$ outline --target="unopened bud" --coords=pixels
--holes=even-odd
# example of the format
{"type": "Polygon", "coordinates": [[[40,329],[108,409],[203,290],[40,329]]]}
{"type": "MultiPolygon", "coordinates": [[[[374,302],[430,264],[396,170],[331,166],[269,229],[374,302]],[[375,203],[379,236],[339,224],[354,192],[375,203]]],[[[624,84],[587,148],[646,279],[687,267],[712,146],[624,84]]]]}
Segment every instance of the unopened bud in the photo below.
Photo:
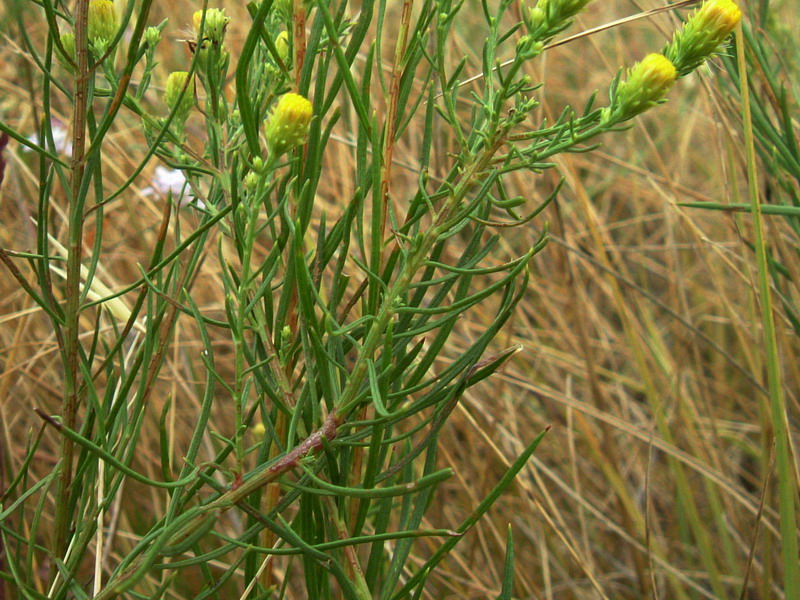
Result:
{"type": "Polygon", "coordinates": [[[257,188],[260,177],[257,173],[251,171],[245,176],[244,181],[244,187],[249,191],[255,190],[257,188]]]}
{"type": "Polygon", "coordinates": [[[289,53],[290,49],[289,44],[289,37],[288,32],[284,30],[278,36],[275,41],[275,45],[278,52],[278,56],[285,65],[289,58],[289,53]]]}
{"type": "Polygon", "coordinates": [[[149,27],[145,30],[144,37],[145,41],[150,48],[155,48],[159,43],[161,38],[161,34],[160,30],[156,27],[149,27]]]}
{"type": "Polygon", "coordinates": [[[582,11],[591,0],[538,0],[535,7],[528,9],[525,20],[529,33],[533,35],[539,40],[549,39],[570,25],[578,13],[582,11]]]}
{"type": "Polygon", "coordinates": [[[69,71],[72,71],[74,68],[70,62],[70,59],[73,63],[76,57],[75,52],[75,39],[74,34],[70,32],[71,33],[62,33],[60,37],[60,41],[63,48],[66,53],[66,57],[62,56],[61,53],[57,53],[57,59],[62,66],[69,71]]]}
{"type": "Polygon", "coordinates": [[[177,71],[171,73],[168,77],[165,89],[165,101],[171,111],[175,108],[175,114],[174,118],[177,123],[181,124],[185,123],[194,104],[193,92],[190,81],[187,85],[188,73],[183,71],[177,71]]]}

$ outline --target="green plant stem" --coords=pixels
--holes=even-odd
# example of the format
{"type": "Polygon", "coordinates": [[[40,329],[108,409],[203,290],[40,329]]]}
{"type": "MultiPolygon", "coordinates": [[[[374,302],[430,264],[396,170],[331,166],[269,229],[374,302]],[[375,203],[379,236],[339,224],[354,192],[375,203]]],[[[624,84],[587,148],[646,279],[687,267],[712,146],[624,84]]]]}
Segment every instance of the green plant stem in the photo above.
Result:
{"type": "Polygon", "coordinates": [[[246,400],[245,395],[244,375],[246,369],[244,352],[247,311],[252,284],[251,267],[252,253],[258,228],[258,206],[253,204],[246,207],[247,213],[247,218],[243,243],[240,286],[237,295],[238,310],[235,334],[233,338],[236,349],[235,356],[236,383],[235,388],[236,394],[234,398],[235,426],[234,436],[237,466],[240,473],[245,472],[243,463],[244,451],[242,436],[242,412],[243,405],[246,400]]]}
{"type": "MultiPolygon", "coordinates": [[[[76,8],[75,35],[77,70],[73,108],[73,152],[71,167],[66,296],[64,348],[65,370],[65,394],[62,406],[62,416],[64,424],[74,430],[78,406],[79,374],[79,334],[81,263],[84,215],[83,210],[85,196],[82,192],[85,165],[84,152],[90,71],[88,61],[88,0],[79,0],[76,8]]],[[[58,486],[56,490],[54,528],[52,547],[53,558],[50,570],[50,585],[54,584],[58,573],[56,559],[63,557],[66,549],[66,535],[70,517],[69,512],[74,444],[72,440],[62,436],[60,454],[58,486]]]]}

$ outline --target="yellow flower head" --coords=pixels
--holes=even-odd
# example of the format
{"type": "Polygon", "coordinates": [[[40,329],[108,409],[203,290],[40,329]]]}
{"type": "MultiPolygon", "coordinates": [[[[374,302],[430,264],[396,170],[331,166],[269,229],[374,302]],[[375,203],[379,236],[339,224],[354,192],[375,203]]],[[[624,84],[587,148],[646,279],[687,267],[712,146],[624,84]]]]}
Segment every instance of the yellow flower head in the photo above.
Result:
{"type": "Polygon", "coordinates": [[[88,39],[93,43],[100,41],[110,42],[114,37],[118,28],[117,18],[113,2],[110,0],[90,0],[88,11],[88,39]]]}
{"type": "Polygon", "coordinates": [[[230,20],[224,13],[224,9],[212,8],[207,8],[205,15],[205,23],[203,23],[203,10],[196,11],[193,15],[193,21],[195,32],[199,38],[201,25],[203,25],[203,37],[214,43],[222,43],[227,25],[230,20]]]}
{"type": "Polygon", "coordinates": [[[280,97],[277,104],[265,123],[265,135],[268,148],[272,157],[276,158],[292,149],[305,143],[308,134],[310,123],[313,113],[311,101],[298,94],[294,93],[287,93],[280,97]]]}
{"type": "Polygon", "coordinates": [[[724,40],[733,30],[741,19],[742,13],[738,6],[731,0],[709,0],[703,4],[693,17],[697,27],[720,40],[724,40]]]}
{"type": "Polygon", "coordinates": [[[635,65],[629,72],[628,85],[634,86],[640,89],[649,96],[657,97],[663,97],[677,79],[677,72],[675,67],[667,58],[660,54],[651,53],[635,65]]]}
{"type": "Polygon", "coordinates": [[[662,55],[653,53],[648,55],[629,70],[627,79],[619,84],[616,91],[615,105],[607,109],[606,118],[614,115],[617,121],[627,120],[662,101],[678,77],[677,69],[669,59],[662,55]]]}
{"type": "Polygon", "coordinates": [[[741,19],[742,13],[738,6],[731,0],[708,0],[696,11],[691,15],[682,29],[674,34],[673,41],[665,47],[663,52],[675,65],[681,77],[694,70],[717,51],[733,30],[741,19]]]}

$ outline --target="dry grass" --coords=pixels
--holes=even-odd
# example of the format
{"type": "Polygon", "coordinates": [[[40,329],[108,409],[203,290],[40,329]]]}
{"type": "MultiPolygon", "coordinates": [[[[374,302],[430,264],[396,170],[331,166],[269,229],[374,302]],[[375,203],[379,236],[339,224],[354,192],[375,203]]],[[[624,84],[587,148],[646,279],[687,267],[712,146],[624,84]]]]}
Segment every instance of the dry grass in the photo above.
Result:
{"type": "MultiPolygon", "coordinates": [[[[604,146],[593,153],[561,156],[557,162],[567,182],[556,204],[546,210],[553,241],[533,262],[529,292],[497,341],[499,347],[524,346],[501,374],[467,392],[442,436],[440,460],[457,474],[439,489],[425,526],[454,527],[473,509],[527,443],[547,425],[552,428],[511,492],[503,497],[435,573],[424,597],[491,598],[499,592],[508,523],[514,531],[517,564],[515,596],[536,599],[715,598],[709,579],[718,576],[730,598],[738,597],[746,574],[750,578],[744,598],[781,598],[777,501],[770,463],[771,448],[760,322],[750,220],[678,207],[684,201],[738,202],[744,190],[744,155],[738,115],[724,111],[712,76],[694,75],[674,88],[668,104],[635,121],[629,132],[603,138],[604,146]]],[[[0,430],[3,470],[16,473],[29,442],[42,427],[32,408],[58,413],[62,393],[59,350],[44,316],[7,275],[0,280],[0,430]]],[[[589,90],[604,89],[618,67],[660,47],[673,19],[663,15],[556,48],[543,61],[543,112],[556,116],[566,101],[581,104],[589,90]]],[[[142,435],[143,449],[134,467],[149,476],[158,477],[158,420],[165,400],[172,398],[169,425],[173,461],[180,461],[199,404],[199,344],[196,329],[182,320],[177,326],[142,435]]],[[[152,172],[147,170],[131,190],[105,213],[104,259],[98,278],[114,290],[139,277],[136,264],[145,260],[160,221],[162,199],[143,195],[152,172]]],[[[37,176],[33,159],[12,142],[0,200],[0,245],[17,250],[34,250],[37,176]]],[[[5,29],[0,54],[0,115],[18,130],[33,131],[31,103],[42,100],[30,89],[30,62],[15,47],[13,27],[5,29]]],[[[123,499],[110,513],[115,552],[103,558],[111,565],[129,548],[148,516],[164,511],[164,495],[127,483],[123,499]]],[[[318,193],[318,208],[332,216],[353,192],[352,161],[345,118],[327,160],[330,171],[318,193]]],[[[136,164],[144,143],[133,121],[123,118],[114,128],[102,168],[109,185],[122,183],[136,164]]],[[[797,338],[779,311],[776,316],[789,413],[797,416],[800,373],[797,338]]],[[[222,311],[220,276],[213,243],[194,288],[204,314],[222,311]]],[[[395,202],[404,202],[403,186],[415,184],[417,174],[402,167],[414,164],[419,138],[411,129],[396,150],[395,202]]],[[[447,349],[436,369],[468,345],[492,317],[490,305],[460,321],[457,347],[447,349]]],[[[539,234],[534,228],[509,231],[492,260],[500,262],[520,254],[539,234]]],[[[580,24],[587,28],[632,12],[631,2],[608,1],[586,14],[580,24]]],[[[55,434],[48,431],[28,476],[32,482],[53,467],[57,450],[55,434]]],[[[517,191],[536,200],[552,189],[559,175],[517,176],[517,191]]],[[[169,35],[177,39],[190,12],[189,3],[160,6],[156,18],[171,17],[169,35]]],[[[784,220],[769,219],[769,235],[791,248],[792,238],[784,220]]],[[[234,17],[229,43],[235,49],[245,33],[236,24],[247,22],[241,8],[225,7],[234,17]]],[[[162,75],[186,62],[187,50],[176,42],[173,55],[162,58],[162,75]]],[[[220,400],[214,423],[223,432],[232,420],[220,400]]],[[[421,563],[437,542],[420,540],[414,554],[421,563]]],[[[465,36],[452,49],[454,57],[470,51],[475,41],[465,36]]],[[[66,225],[58,208],[51,216],[55,233],[66,225]]],[[[438,167],[444,168],[449,140],[441,139],[438,167]]],[[[225,372],[225,340],[219,339],[218,367],[225,372]]],[[[192,598],[192,584],[186,583],[172,598],[192,598]]],[[[68,122],[69,106],[57,106],[56,113],[68,122]]],[[[797,20],[787,2],[780,17],[797,20]]],[[[36,25],[28,32],[34,40],[45,35],[36,25]]],[[[292,566],[279,560],[278,573],[292,566]]],[[[795,442],[799,429],[789,420],[795,442]]],[[[797,261],[788,249],[783,258],[797,261]]]]}

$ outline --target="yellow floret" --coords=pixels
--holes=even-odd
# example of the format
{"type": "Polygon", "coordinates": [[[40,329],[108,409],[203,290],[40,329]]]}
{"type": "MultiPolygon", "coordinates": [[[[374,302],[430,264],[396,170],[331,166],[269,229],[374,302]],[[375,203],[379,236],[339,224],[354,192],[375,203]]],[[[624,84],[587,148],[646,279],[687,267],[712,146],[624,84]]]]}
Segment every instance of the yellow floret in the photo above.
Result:
{"type": "Polygon", "coordinates": [[[265,124],[265,135],[270,153],[275,158],[296,147],[305,143],[308,134],[310,123],[313,113],[311,102],[299,94],[293,93],[287,93],[280,98],[265,124]]]}
{"type": "Polygon", "coordinates": [[[113,2],[110,0],[91,0],[89,4],[88,13],[88,39],[92,42],[96,42],[102,40],[109,42],[114,38],[118,27],[116,14],[113,2]]]}

